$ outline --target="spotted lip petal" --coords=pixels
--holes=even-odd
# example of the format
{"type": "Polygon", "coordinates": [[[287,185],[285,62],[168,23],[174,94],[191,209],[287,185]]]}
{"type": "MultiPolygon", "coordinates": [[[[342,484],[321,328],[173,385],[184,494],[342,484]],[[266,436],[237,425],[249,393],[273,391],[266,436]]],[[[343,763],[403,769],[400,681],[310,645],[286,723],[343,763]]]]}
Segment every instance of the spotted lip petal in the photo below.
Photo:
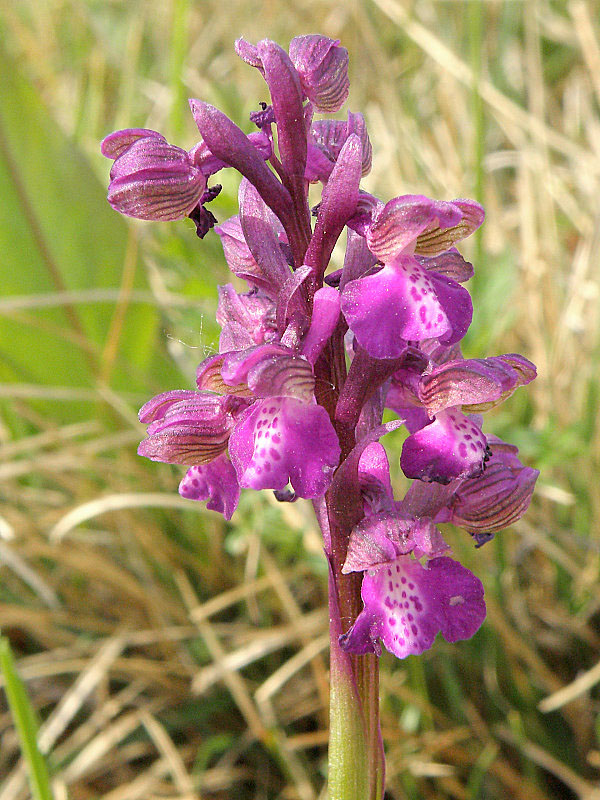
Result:
{"type": "Polygon", "coordinates": [[[231,462],[225,455],[221,455],[209,464],[193,466],[187,471],[179,486],[179,492],[182,497],[199,501],[207,501],[207,508],[221,513],[226,519],[230,520],[239,502],[240,490],[235,471],[231,462]]]}
{"type": "Polygon", "coordinates": [[[342,311],[359,344],[374,358],[398,358],[406,348],[406,340],[418,341],[452,334],[452,327],[446,311],[438,299],[430,273],[425,270],[409,255],[399,255],[386,265],[378,273],[347,282],[342,293],[342,311]]]}
{"type": "Polygon", "coordinates": [[[339,46],[339,40],[333,40],[321,35],[314,34],[296,37],[290,42],[289,53],[291,60],[299,74],[304,93],[314,104],[319,111],[330,112],[338,111],[347,99],[349,90],[348,67],[349,58],[347,49],[339,46]]]}
{"type": "Polygon", "coordinates": [[[241,486],[256,489],[269,488],[282,491],[290,481],[298,497],[314,498],[324,494],[328,487],[335,468],[339,462],[340,449],[337,437],[325,409],[317,405],[310,405],[293,398],[270,398],[256,403],[242,415],[231,436],[229,450],[241,486]]]}
{"type": "Polygon", "coordinates": [[[404,442],[400,464],[405,475],[410,478],[448,483],[456,478],[476,477],[482,473],[487,455],[487,441],[481,430],[455,407],[437,413],[434,421],[410,435],[404,442]]]}
{"type": "Polygon", "coordinates": [[[350,630],[340,638],[340,646],[348,652],[359,654],[370,653],[381,654],[380,639],[388,651],[401,659],[412,654],[417,655],[430,648],[439,631],[449,643],[469,638],[479,629],[485,617],[485,607],[482,584],[472,573],[450,558],[440,557],[429,561],[426,568],[408,556],[401,556],[394,560],[380,566],[364,575],[361,593],[364,604],[363,610],[350,630]]]}

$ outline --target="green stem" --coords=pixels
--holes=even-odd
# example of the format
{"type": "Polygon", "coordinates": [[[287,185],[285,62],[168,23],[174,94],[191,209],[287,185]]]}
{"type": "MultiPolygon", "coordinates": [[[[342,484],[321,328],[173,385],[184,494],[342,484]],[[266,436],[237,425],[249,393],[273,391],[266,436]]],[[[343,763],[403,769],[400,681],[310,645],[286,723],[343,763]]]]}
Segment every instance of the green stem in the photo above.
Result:
{"type": "Polygon", "coordinates": [[[375,655],[349,655],[341,650],[338,643],[340,635],[348,629],[360,612],[362,605],[360,594],[361,576],[357,574],[343,575],[341,569],[345,555],[348,533],[340,527],[331,507],[329,507],[329,532],[331,536],[330,577],[329,594],[331,654],[330,698],[329,787],[329,800],[380,800],[383,796],[384,770],[384,756],[379,723],[379,665],[375,655]]]}

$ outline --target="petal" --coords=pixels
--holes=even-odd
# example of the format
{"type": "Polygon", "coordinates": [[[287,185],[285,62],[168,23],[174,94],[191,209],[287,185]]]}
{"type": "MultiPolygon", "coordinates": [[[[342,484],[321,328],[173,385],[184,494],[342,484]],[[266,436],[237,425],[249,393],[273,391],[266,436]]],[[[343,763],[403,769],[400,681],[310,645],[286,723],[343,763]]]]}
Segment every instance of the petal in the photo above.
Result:
{"type": "Polygon", "coordinates": [[[414,555],[418,559],[424,556],[431,558],[443,555],[450,549],[440,532],[431,519],[427,518],[418,518],[413,520],[410,528],[409,535],[414,555]]]}
{"type": "Polygon", "coordinates": [[[257,47],[248,42],[241,37],[235,41],[235,49],[238,56],[248,64],[260,70],[264,74],[261,58],[259,56],[257,47]]]}
{"type": "Polygon", "coordinates": [[[215,156],[236,169],[254,185],[263,199],[285,226],[290,218],[291,197],[268,167],[247,136],[227,116],[210,104],[191,99],[190,103],[191,111],[200,132],[209,149],[215,156]]]}
{"type": "Polygon", "coordinates": [[[362,347],[375,358],[397,358],[406,347],[406,340],[419,341],[444,335],[452,331],[448,317],[436,295],[430,275],[410,256],[400,255],[376,273],[347,283],[342,294],[342,310],[348,324],[362,347]]]}
{"type": "Polygon", "coordinates": [[[224,361],[228,353],[223,353],[209,357],[199,364],[196,374],[196,382],[199,390],[213,393],[234,395],[240,397],[253,397],[253,394],[244,379],[237,384],[230,384],[225,382],[221,373],[224,361]]]}
{"type": "Polygon", "coordinates": [[[315,292],[313,303],[313,308],[310,327],[302,342],[300,351],[313,366],[333,332],[338,322],[340,314],[340,292],[328,286],[323,286],[315,292]]]}
{"type": "Polygon", "coordinates": [[[326,182],[345,142],[350,135],[357,134],[361,143],[361,173],[363,177],[370,171],[372,163],[372,149],[363,114],[348,112],[347,120],[318,120],[312,123],[309,136],[309,152],[307,162],[307,172],[305,176],[308,180],[319,180],[326,182]]]}
{"type": "Polygon", "coordinates": [[[419,195],[406,195],[392,199],[379,210],[367,232],[367,242],[371,251],[382,261],[387,262],[405,250],[413,250],[418,237],[432,225],[446,227],[457,224],[461,218],[461,210],[452,203],[438,201],[419,195]]]}
{"type": "Polygon", "coordinates": [[[443,252],[451,248],[455,243],[467,237],[481,226],[485,217],[485,212],[481,205],[472,200],[458,199],[452,201],[451,205],[459,209],[461,217],[456,223],[444,224],[441,219],[430,227],[418,237],[415,248],[415,253],[427,256],[432,256],[443,252]]]}
{"type": "Polygon", "coordinates": [[[367,445],[360,456],[358,470],[361,491],[368,509],[372,513],[389,510],[393,501],[393,493],[390,476],[389,463],[385,449],[379,442],[374,442],[367,445]]]}
{"type": "Polygon", "coordinates": [[[125,176],[132,176],[136,173],[148,170],[164,171],[176,175],[187,174],[191,171],[193,166],[186,151],[165,141],[163,138],[143,137],[132,143],[115,161],[111,169],[111,179],[119,178],[125,176]]]}
{"type": "Polygon", "coordinates": [[[439,336],[440,341],[447,345],[454,344],[462,339],[466,333],[472,321],[473,309],[471,298],[469,292],[452,279],[434,272],[429,272],[436,296],[449,322],[450,328],[447,333],[439,336]]]}
{"type": "Polygon", "coordinates": [[[277,128],[277,141],[284,174],[282,179],[291,194],[297,209],[306,207],[306,193],[304,183],[304,175],[306,167],[307,145],[307,133],[303,111],[302,92],[299,75],[287,54],[278,44],[265,38],[257,44],[257,48],[265,73],[265,79],[270,91],[277,128]]]}
{"type": "Polygon", "coordinates": [[[412,549],[408,536],[409,523],[392,514],[378,514],[367,516],[353,528],[349,539],[346,557],[342,572],[346,574],[353,572],[369,570],[382,564],[394,561],[400,553],[409,553],[412,549]],[[401,541],[404,546],[398,546],[401,541]]]}
{"type": "Polygon", "coordinates": [[[201,171],[192,165],[186,152],[161,139],[146,137],[136,141],[114,162],[107,199],[113,208],[123,214],[145,220],[171,220],[183,218],[193,210],[204,192],[207,182],[201,171]]]}
{"type": "Polygon", "coordinates": [[[387,513],[369,514],[353,528],[350,536],[346,558],[342,572],[367,571],[387,562],[395,561],[398,556],[413,552],[416,559],[425,556],[429,558],[437,557],[448,551],[449,547],[431,519],[402,518],[396,510],[387,513]]]}
{"type": "Polygon", "coordinates": [[[462,405],[491,407],[512,393],[517,385],[519,374],[501,357],[492,357],[485,359],[466,359],[448,362],[433,369],[430,373],[422,375],[419,383],[418,394],[420,400],[432,416],[445,408],[462,405]]]}
{"type": "Polygon", "coordinates": [[[159,133],[153,130],[140,128],[141,129],[126,129],[113,132],[104,138],[101,143],[101,153],[108,158],[115,159],[122,155],[129,146],[139,139],[146,138],[155,138],[166,142],[166,139],[159,133]]]}
{"type": "Polygon", "coordinates": [[[473,637],[485,619],[486,610],[483,585],[479,579],[459,563],[447,557],[440,557],[428,562],[427,569],[432,594],[437,602],[440,630],[444,638],[449,642],[461,641],[473,637]]]}
{"type": "Polygon", "coordinates": [[[359,194],[359,185],[361,173],[360,139],[353,133],[345,142],[327,183],[323,190],[318,212],[317,222],[303,262],[312,267],[316,274],[317,283],[325,272],[335,245],[346,224],[355,212],[359,194]]]}
{"type": "Polygon", "coordinates": [[[400,658],[413,654],[419,654],[430,648],[438,631],[450,642],[469,638],[477,631],[486,615],[482,584],[476,577],[457,562],[445,557],[433,559],[425,568],[408,556],[401,556],[395,561],[377,568],[364,576],[361,594],[365,606],[351,629],[339,639],[343,650],[354,653],[380,652],[378,639],[382,640],[387,650],[400,658]]]}
{"type": "Polygon", "coordinates": [[[168,410],[175,404],[179,402],[188,400],[193,401],[198,393],[191,390],[172,390],[160,394],[151,399],[143,405],[138,414],[140,422],[147,424],[163,419],[168,410]]]}
{"type": "Polygon", "coordinates": [[[270,295],[276,297],[291,273],[281,247],[280,240],[283,234],[280,222],[268,207],[254,186],[244,178],[240,184],[239,191],[240,223],[246,243],[255,261],[256,269],[253,273],[259,280],[254,281],[270,295]]]}
{"type": "Polygon", "coordinates": [[[287,397],[297,399],[309,404],[314,397],[315,380],[311,364],[305,358],[299,357],[290,352],[265,357],[251,367],[248,372],[248,385],[257,397],[287,397]]]}
{"type": "Polygon", "coordinates": [[[418,262],[428,270],[436,272],[445,276],[459,283],[463,283],[473,277],[474,271],[472,264],[466,261],[462,256],[455,248],[451,249],[433,257],[416,256],[418,262]]]}
{"type": "MultiPolygon", "coordinates": [[[[200,169],[204,175],[208,177],[216,173],[222,169],[230,166],[228,163],[214,155],[204,140],[192,147],[188,154],[192,163],[200,169]]],[[[260,131],[255,131],[248,134],[248,139],[253,145],[264,160],[268,160],[272,154],[272,145],[268,136],[260,131]]]]}
{"type": "Polygon", "coordinates": [[[439,412],[433,422],[412,434],[406,439],[403,446],[400,465],[406,477],[447,483],[458,477],[475,477],[483,472],[487,451],[486,438],[478,427],[457,409],[455,408],[439,412]]]}
{"type": "Polygon", "coordinates": [[[254,395],[261,397],[293,397],[307,403],[313,400],[315,382],[312,367],[308,361],[285,347],[275,343],[262,345],[242,351],[224,354],[221,375],[225,383],[234,386],[246,383],[254,395]]]}
{"type": "Polygon", "coordinates": [[[539,471],[523,466],[516,455],[518,449],[507,445],[494,437],[490,437],[491,456],[482,475],[476,478],[462,481],[451,502],[451,523],[464,528],[473,535],[494,534],[512,524],[523,516],[529,506],[539,471]]]}
{"type": "Polygon", "coordinates": [[[232,272],[236,274],[246,272],[253,273],[258,270],[257,265],[244,237],[240,220],[239,215],[235,215],[222,223],[214,229],[218,236],[220,237],[227,263],[232,272]]]}
{"type": "Polygon", "coordinates": [[[179,495],[189,499],[201,501],[208,500],[207,508],[222,513],[227,521],[231,518],[239,502],[240,490],[235,470],[231,461],[223,454],[210,463],[205,465],[192,466],[179,484],[179,495]]]}
{"type": "MultiPolygon", "coordinates": [[[[347,236],[347,242],[343,268],[339,283],[340,290],[343,290],[346,284],[363,276],[373,268],[377,262],[376,257],[369,251],[364,237],[353,230],[349,228],[347,236]]],[[[361,200],[361,196],[359,196],[359,204],[361,200]]]]}
{"type": "Polygon", "coordinates": [[[340,450],[337,438],[325,409],[316,405],[308,405],[292,398],[271,398],[256,403],[241,417],[234,430],[230,442],[230,454],[241,486],[257,489],[269,488],[281,490],[290,482],[297,495],[304,498],[318,497],[326,491],[339,460],[340,450]]]}
{"type": "Polygon", "coordinates": [[[173,403],[160,402],[158,397],[153,402],[157,403],[154,409],[148,409],[144,414],[145,420],[150,417],[154,420],[148,425],[148,437],[139,444],[138,454],[156,461],[194,465],[205,464],[213,460],[226,450],[230,432],[234,424],[234,420],[229,399],[202,392],[186,392],[185,398],[173,403]]]}
{"type": "Polygon", "coordinates": [[[290,43],[289,52],[291,60],[300,76],[303,90],[319,111],[330,112],[338,111],[347,99],[349,90],[348,67],[349,58],[347,49],[339,46],[339,40],[333,40],[321,35],[315,34],[295,37],[290,43]]]}
{"type": "Polygon", "coordinates": [[[276,336],[275,307],[271,299],[259,291],[255,291],[245,294],[238,294],[231,284],[218,287],[219,297],[216,317],[217,321],[223,328],[220,338],[219,344],[221,352],[244,349],[274,338],[276,336]]]}

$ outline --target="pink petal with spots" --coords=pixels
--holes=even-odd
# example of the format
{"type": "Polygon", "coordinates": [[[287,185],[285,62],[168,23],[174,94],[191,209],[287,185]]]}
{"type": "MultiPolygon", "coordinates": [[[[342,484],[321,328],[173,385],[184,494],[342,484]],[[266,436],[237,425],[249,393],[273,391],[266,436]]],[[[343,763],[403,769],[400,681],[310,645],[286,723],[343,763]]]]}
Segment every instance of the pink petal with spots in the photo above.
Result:
{"type": "Polygon", "coordinates": [[[485,617],[485,607],[482,584],[476,577],[457,562],[445,557],[433,559],[426,568],[408,556],[402,556],[365,574],[361,592],[364,608],[351,629],[339,639],[341,647],[348,652],[359,654],[371,652],[381,654],[380,638],[388,651],[400,658],[421,653],[430,648],[438,632],[451,642],[469,638],[478,630],[485,617]]]}
{"type": "Polygon", "coordinates": [[[230,455],[242,487],[258,489],[269,488],[279,490],[284,489],[290,481],[298,496],[305,498],[317,497],[323,494],[329,486],[333,472],[338,465],[340,449],[337,437],[325,409],[320,406],[304,403],[294,398],[284,398],[278,397],[257,402],[241,416],[232,434],[229,444],[230,455]]]}
{"type": "Polygon", "coordinates": [[[209,464],[198,466],[193,466],[189,469],[179,485],[179,492],[181,496],[192,500],[203,501],[208,500],[207,509],[222,513],[227,521],[231,518],[239,502],[240,490],[235,470],[231,462],[226,456],[222,455],[209,464]]]}
{"type": "Polygon", "coordinates": [[[430,275],[436,296],[449,322],[449,330],[438,338],[444,345],[451,345],[461,340],[466,333],[472,321],[473,309],[471,298],[469,292],[457,282],[445,276],[430,271],[430,275]]]}
{"type": "Polygon", "coordinates": [[[451,408],[438,413],[433,422],[410,435],[404,442],[401,458],[401,467],[405,475],[410,478],[447,483],[456,478],[471,478],[479,475],[483,472],[487,449],[486,439],[480,428],[456,408],[451,408]]]}
{"type": "Polygon", "coordinates": [[[405,340],[419,341],[442,336],[451,331],[451,324],[436,295],[430,274],[410,256],[400,255],[375,274],[348,282],[343,290],[341,307],[347,322],[362,347],[375,358],[394,358],[400,356],[406,347],[405,340]]]}

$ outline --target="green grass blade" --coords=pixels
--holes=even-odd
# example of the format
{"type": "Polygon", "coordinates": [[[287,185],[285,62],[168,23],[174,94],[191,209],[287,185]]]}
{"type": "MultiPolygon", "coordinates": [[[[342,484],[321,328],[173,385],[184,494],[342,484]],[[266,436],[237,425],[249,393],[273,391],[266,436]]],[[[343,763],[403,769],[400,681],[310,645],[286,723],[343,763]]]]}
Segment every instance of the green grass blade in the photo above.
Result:
{"type": "Polygon", "coordinates": [[[52,793],[47,766],[37,744],[37,723],[34,711],[23,683],[17,672],[15,663],[8,640],[0,637],[0,669],[4,678],[4,686],[10,708],[19,739],[23,756],[27,764],[32,795],[37,800],[52,800],[52,793]]]}

